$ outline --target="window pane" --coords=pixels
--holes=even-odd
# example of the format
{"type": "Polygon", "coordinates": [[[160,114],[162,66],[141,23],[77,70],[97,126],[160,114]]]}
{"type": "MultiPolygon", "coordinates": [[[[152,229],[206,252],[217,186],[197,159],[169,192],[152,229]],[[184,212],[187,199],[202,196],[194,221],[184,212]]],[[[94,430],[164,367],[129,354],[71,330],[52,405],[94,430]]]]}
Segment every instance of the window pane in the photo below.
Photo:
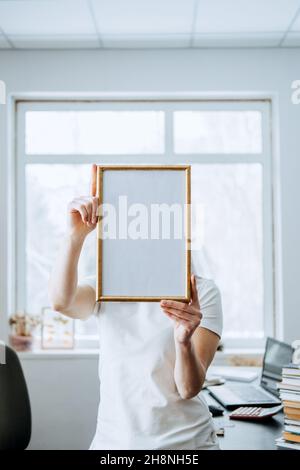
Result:
{"type": "Polygon", "coordinates": [[[160,111],[27,111],[26,116],[26,141],[25,146],[27,154],[148,154],[159,154],[164,152],[164,112],[160,111]]]}
{"type": "MultiPolygon", "coordinates": [[[[48,289],[48,281],[51,268],[58,253],[59,246],[66,232],[66,210],[67,204],[74,196],[88,194],[90,174],[90,165],[60,165],[37,164],[26,166],[26,278],[27,300],[26,308],[29,313],[40,314],[42,307],[49,306],[48,289]]],[[[79,277],[81,278],[95,273],[96,240],[94,232],[87,237],[79,267],[79,277]]],[[[86,322],[76,321],[76,332],[83,334],[97,334],[94,318],[86,322]]]]}
{"type": "Polygon", "coordinates": [[[242,337],[247,338],[263,337],[263,253],[262,246],[263,242],[262,211],[262,167],[258,164],[208,164],[192,166],[192,217],[193,257],[194,269],[204,277],[215,279],[221,291],[223,304],[224,320],[224,338],[242,337]]]}
{"type": "MultiPolygon", "coordinates": [[[[202,276],[215,279],[221,290],[224,315],[224,339],[237,337],[256,338],[263,336],[263,275],[262,242],[262,167],[258,164],[204,164],[192,166],[192,177],[193,225],[192,229],[194,270],[202,276]]],[[[26,166],[26,179],[27,193],[26,214],[27,230],[26,255],[27,311],[34,313],[40,313],[42,307],[49,305],[47,286],[49,274],[66,228],[66,206],[68,201],[78,194],[86,194],[88,189],[90,165],[35,165],[26,166]]],[[[79,273],[80,279],[95,273],[95,232],[88,237],[80,263],[79,273]]],[[[83,322],[77,321],[77,333],[86,334],[95,334],[96,326],[94,321],[83,322]]]]}
{"type": "Polygon", "coordinates": [[[174,114],[174,149],[175,153],[188,154],[203,153],[214,154],[226,154],[230,153],[253,154],[257,154],[262,152],[262,123],[261,112],[257,111],[176,111],[174,114]]]}

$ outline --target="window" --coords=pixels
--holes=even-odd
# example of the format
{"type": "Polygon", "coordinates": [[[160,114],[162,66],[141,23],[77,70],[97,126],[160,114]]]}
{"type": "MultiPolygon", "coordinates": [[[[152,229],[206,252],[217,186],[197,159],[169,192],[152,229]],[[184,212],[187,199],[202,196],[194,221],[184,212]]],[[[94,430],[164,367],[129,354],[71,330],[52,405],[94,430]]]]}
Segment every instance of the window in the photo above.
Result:
{"type": "Polygon", "coordinates": [[[257,111],[206,111],[174,111],[174,149],[175,153],[184,154],[209,154],[213,153],[226,154],[260,154],[262,150],[261,119],[261,112],[257,111]]]}
{"type": "MultiPolygon", "coordinates": [[[[192,165],[192,212],[193,260],[194,268],[200,275],[215,279],[222,293],[224,316],[224,342],[229,346],[258,346],[266,335],[272,334],[273,322],[272,200],[269,103],[265,101],[110,101],[45,102],[20,102],[17,107],[17,180],[16,185],[17,209],[17,277],[16,306],[33,313],[40,313],[41,308],[48,305],[47,288],[49,273],[66,227],[66,208],[68,201],[76,195],[87,194],[89,190],[90,164],[94,162],[105,164],[169,164],[188,163],[192,165]]],[[[79,274],[81,279],[95,273],[95,233],[88,237],[80,263],[79,274]]],[[[84,322],[76,321],[76,339],[96,339],[95,319],[84,322]]]]}
{"type": "Polygon", "coordinates": [[[91,154],[151,154],[164,153],[164,113],[160,111],[106,111],[35,111],[26,113],[26,153],[30,155],[35,154],[39,155],[48,154],[82,154],[86,155],[91,154]]]}

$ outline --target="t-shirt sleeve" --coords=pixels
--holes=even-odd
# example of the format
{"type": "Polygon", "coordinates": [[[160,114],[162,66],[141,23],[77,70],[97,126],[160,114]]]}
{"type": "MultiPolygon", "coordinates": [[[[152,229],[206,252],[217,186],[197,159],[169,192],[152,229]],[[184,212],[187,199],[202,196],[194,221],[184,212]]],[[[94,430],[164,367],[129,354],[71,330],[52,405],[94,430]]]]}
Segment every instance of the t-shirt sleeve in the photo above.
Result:
{"type": "Polygon", "coordinates": [[[196,276],[198,294],[200,306],[200,310],[203,316],[201,320],[200,327],[203,327],[215,333],[220,337],[222,336],[223,320],[222,307],[221,296],[220,292],[218,288],[213,280],[204,279],[196,276]]]}
{"type": "MultiPolygon", "coordinates": [[[[78,282],[78,284],[83,286],[86,285],[90,286],[91,287],[96,291],[96,276],[87,276],[83,277],[79,277],[78,282]]],[[[100,303],[96,302],[95,302],[93,310],[93,312],[91,313],[95,314],[99,313],[100,307],[100,303]]]]}
{"type": "Polygon", "coordinates": [[[96,277],[94,276],[87,276],[85,277],[80,277],[78,281],[78,284],[81,285],[88,285],[94,289],[95,291],[96,289],[96,277]]]}

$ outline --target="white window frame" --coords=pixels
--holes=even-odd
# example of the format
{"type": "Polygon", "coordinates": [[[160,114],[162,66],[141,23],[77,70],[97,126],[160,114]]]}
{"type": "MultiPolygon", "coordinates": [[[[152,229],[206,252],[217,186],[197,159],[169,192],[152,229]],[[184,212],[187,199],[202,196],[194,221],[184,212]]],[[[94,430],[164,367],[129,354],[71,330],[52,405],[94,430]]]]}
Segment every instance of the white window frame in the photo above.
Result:
{"type": "MultiPolygon", "coordinates": [[[[10,283],[13,293],[10,304],[14,310],[23,309],[25,304],[25,239],[20,228],[25,226],[25,163],[91,163],[95,162],[132,164],[137,163],[170,164],[185,163],[196,164],[219,163],[261,163],[263,170],[263,241],[264,293],[264,328],[265,336],[281,336],[278,328],[281,302],[275,300],[282,297],[274,290],[279,288],[275,267],[280,263],[280,256],[276,261],[275,256],[278,249],[275,242],[280,236],[275,234],[274,224],[279,217],[274,215],[274,202],[278,201],[278,194],[274,194],[278,184],[274,179],[274,171],[272,153],[272,97],[263,95],[247,97],[247,96],[208,96],[182,94],[166,95],[108,95],[81,97],[47,96],[15,97],[13,101],[15,114],[13,118],[15,123],[14,132],[15,151],[14,168],[12,179],[13,189],[12,195],[15,201],[15,213],[10,222],[14,229],[11,233],[19,234],[10,242],[12,266],[16,268],[10,270],[10,283]],[[164,154],[138,155],[25,155],[25,112],[32,110],[50,110],[48,109],[71,110],[97,109],[136,110],[160,109],[166,112],[165,133],[166,146],[164,154]],[[262,114],[262,127],[263,149],[261,154],[175,154],[172,147],[173,139],[172,119],[168,119],[173,110],[259,110],[262,114]]],[[[227,339],[226,346],[230,348],[262,348],[263,340],[227,339]]]]}

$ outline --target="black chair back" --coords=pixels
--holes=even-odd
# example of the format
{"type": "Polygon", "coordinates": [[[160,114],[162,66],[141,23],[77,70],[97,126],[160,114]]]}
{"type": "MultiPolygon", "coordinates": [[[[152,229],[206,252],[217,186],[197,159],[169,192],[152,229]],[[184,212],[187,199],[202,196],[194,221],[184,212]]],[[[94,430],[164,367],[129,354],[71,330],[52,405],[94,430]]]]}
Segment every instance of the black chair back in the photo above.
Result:
{"type": "Polygon", "coordinates": [[[16,352],[9,347],[5,345],[5,364],[0,364],[0,450],[19,449],[25,450],[29,443],[31,435],[31,412],[29,396],[24,376],[20,362],[16,352]]]}

